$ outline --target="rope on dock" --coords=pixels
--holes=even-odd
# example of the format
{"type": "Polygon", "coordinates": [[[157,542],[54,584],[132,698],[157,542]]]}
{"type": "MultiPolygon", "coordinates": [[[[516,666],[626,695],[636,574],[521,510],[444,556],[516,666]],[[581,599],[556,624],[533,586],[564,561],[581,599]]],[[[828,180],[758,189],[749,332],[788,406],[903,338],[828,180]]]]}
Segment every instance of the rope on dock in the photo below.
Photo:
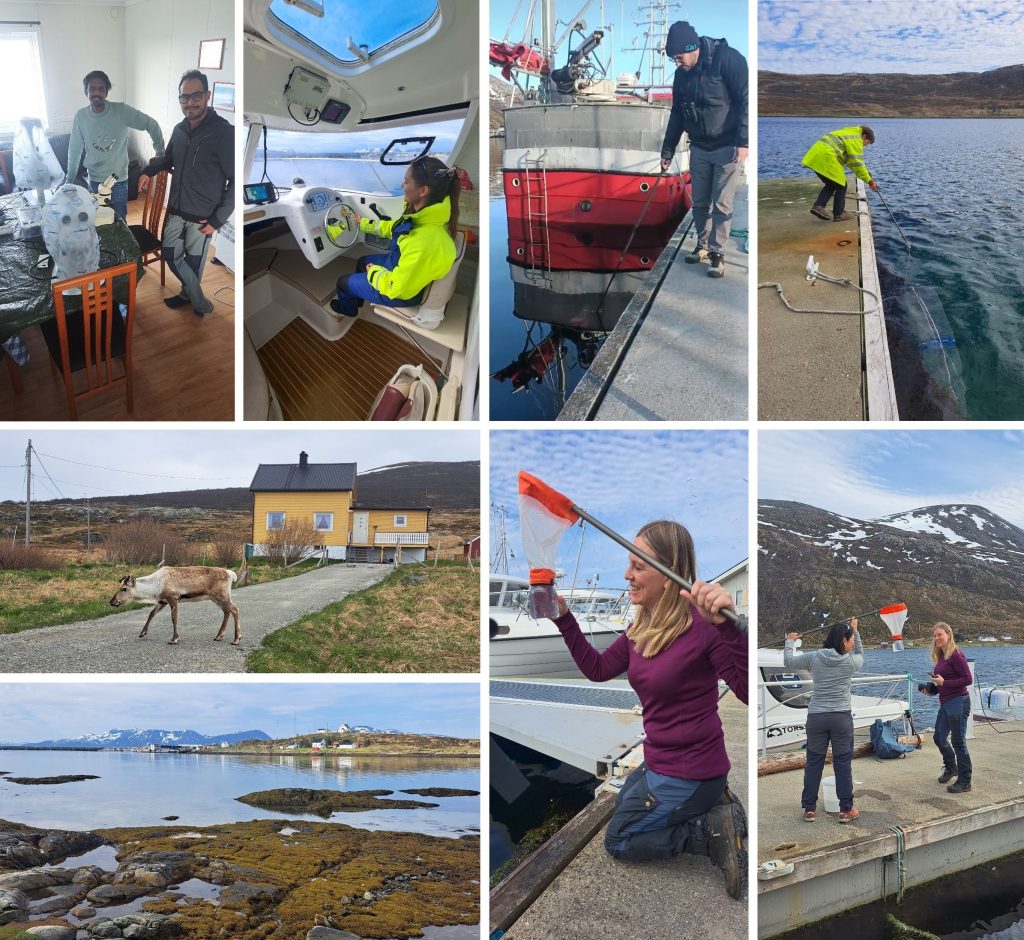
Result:
{"type": "Polygon", "coordinates": [[[758,284],[758,289],[767,288],[775,289],[783,303],[791,311],[797,313],[863,316],[876,313],[881,310],[881,300],[878,295],[853,283],[849,278],[836,278],[818,272],[814,276],[841,286],[851,287],[856,290],[871,297],[876,302],[873,307],[861,310],[811,309],[794,307],[785,296],[782,285],[777,282],[765,282],[758,284]]]}

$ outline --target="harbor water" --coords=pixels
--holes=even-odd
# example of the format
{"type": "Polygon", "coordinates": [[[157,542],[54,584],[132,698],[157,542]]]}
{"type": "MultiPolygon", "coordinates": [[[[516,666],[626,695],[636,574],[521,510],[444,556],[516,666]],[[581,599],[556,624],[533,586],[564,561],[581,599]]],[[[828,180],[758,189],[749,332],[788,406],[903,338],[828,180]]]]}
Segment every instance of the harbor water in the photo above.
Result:
{"type": "Polygon", "coordinates": [[[185,754],[100,751],[40,751],[0,750],[0,765],[9,774],[0,777],[0,818],[39,827],[84,830],[115,826],[160,825],[164,816],[177,815],[174,825],[199,826],[268,818],[324,820],[321,816],[263,810],[237,801],[237,797],[258,791],[290,787],[346,791],[363,790],[393,790],[391,798],[438,804],[433,808],[334,813],[330,821],[360,828],[456,837],[479,830],[479,797],[427,797],[397,792],[404,789],[439,787],[479,791],[480,777],[477,761],[420,757],[381,757],[185,754]],[[94,775],[99,779],[53,785],[12,784],[6,777],[46,777],[71,774],[94,775]]]}
{"type": "MultiPolygon", "coordinates": [[[[914,722],[917,729],[933,727],[938,707],[938,699],[916,691],[917,682],[927,681],[933,665],[930,657],[931,645],[910,647],[901,653],[886,649],[865,649],[865,666],[858,677],[864,677],[872,673],[881,675],[909,674],[915,677],[914,690],[914,722]]],[[[1024,646],[987,644],[959,647],[971,663],[976,682],[983,687],[1024,684],[1024,646]]],[[[857,685],[857,695],[883,694],[883,685],[862,687],[857,685]]],[[[891,694],[905,694],[905,683],[891,694]]],[[[984,718],[979,713],[974,718],[984,718]]]]}
{"type": "MultiPolygon", "coordinates": [[[[759,173],[762,178],[813,176],[800,162],[804,153],[822,134],[844,126],[868,123],[876,134],[876,143],[866,148],[865,161],[913,250],[909,253],[888,213],[875,194],[868,194],[901,419],[962,418],[972,420],[1016,420],[1024,417],[1024,252],[1020,222],[1024,214],[1024,191],[1018,183],[1024,159],[1024,119],[867,119],[851,117],[764,118],[759,121],[759,173]],[[920,343],[922,311],[910,287],[918,287],[939,324],[944,347],[961,375],[952,382],[928,364],[920,343]],[[948,387],[962,383],[962,391],[950,396],[948,387]]],[[[828,257],[816,258],[827,274],[828,257]]]]}

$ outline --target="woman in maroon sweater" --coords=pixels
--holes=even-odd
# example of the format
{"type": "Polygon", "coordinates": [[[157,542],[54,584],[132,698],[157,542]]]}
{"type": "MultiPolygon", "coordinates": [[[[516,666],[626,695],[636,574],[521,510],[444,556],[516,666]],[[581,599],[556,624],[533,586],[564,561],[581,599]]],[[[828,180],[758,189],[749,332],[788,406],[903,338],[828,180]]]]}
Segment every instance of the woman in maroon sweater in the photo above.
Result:
{"type": "Polygon", "coordinates": [[[966,742],[967,721],[970,714],[970,699],[969,690],[972,680],[969,666],[963,652],[958,649],[950,626],[942,621],[934,626],[933,637],[932,659],[935,664],[932,675],[934,684],[938,686],[939,710],[936,718],[933,739],[943,758],[943,770],[938,779],[938,783],[946,783],[956,775],[956,780],[945,789],[952,794],[971,791],[972,765],[966,742]]]}
{"type": "Polygon", "coordinates": [[[625,632],[602,653],[589,644],[563,600],[559,599],[560,616],[554,621],[581,673],[593,681],[606,681],[626,674],[643,707],[645,762],[630,774],[621,790],[605,838],[606,849],[617,858],[635,860],[672,857],[684,853],[707,855],[725,872],[728,894],[739,899],[746,865],[743,844],[747,824],[742,806],[727,787],[729,765],[718,707],[718,678],[722,678],[742,702],[747,703],[747,636],[728,622],[720,611],[734,607],[730,594],[719,585],[695,582],[696,562],[692,539],[684,527],[671,521],[654,521],[641,528],[633,544],[694,584],[692,592],[680,591],[674,583],[632,554],[625,575],[638,616],[625,632]]]}

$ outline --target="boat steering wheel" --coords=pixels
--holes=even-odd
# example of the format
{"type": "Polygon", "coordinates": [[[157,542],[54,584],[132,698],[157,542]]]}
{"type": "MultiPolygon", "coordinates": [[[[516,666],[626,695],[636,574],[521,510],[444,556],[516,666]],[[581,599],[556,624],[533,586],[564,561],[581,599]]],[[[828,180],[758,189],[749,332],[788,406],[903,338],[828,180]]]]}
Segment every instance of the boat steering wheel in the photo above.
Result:
{"type": "Polygon", "coordinates": [[[358,215],[351,207],[343,203],[328,208],[324,220],[324,230],[330,242],[337,247],[344,249],[351,247],[357,240],[360,233],[358,215]]]}

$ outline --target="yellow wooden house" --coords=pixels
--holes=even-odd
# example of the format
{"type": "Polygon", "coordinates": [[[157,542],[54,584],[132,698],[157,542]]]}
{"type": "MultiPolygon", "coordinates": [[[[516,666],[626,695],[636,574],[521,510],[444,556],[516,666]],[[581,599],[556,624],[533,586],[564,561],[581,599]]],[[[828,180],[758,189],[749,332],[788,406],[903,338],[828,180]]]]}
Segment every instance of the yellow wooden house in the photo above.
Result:
{"type": "Polygon", "coordinates": [[[249,488],[252,495],[252,555],[264,554],[269,532],[283,529],[290,520],[311,524],[323,540],[317,546],[326,549],[329,558],[363,562],[390,562],[400,548],[400,561],[425,561],[429,538],[429,506],[390,496],[377,482],[369,487],[366,501],[359,500],[359,484],[356,463],[313,464],[309,462],[307,453],[302,451],[297,464],[260,464],[249,488]]]}

